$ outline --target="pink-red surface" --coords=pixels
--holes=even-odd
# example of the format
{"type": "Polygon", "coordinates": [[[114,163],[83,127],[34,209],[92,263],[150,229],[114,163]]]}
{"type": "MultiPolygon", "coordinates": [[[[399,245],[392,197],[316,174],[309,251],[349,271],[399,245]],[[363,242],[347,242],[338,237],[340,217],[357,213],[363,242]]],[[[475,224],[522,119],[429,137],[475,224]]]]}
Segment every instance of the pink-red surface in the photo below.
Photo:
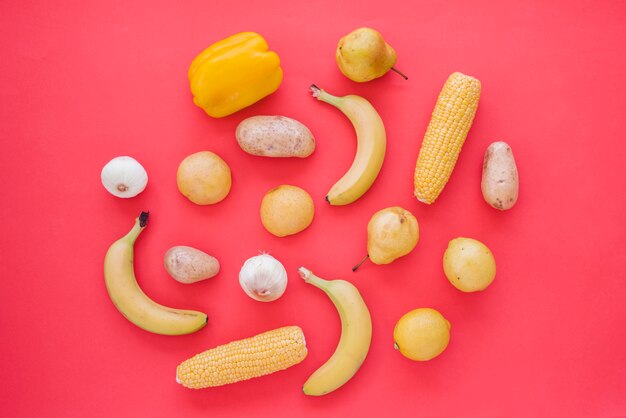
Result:
{"type": "Polygon", "coordinates": [[[0,415],[7,417],[279,416],[626,416],[626,200],[625,131],[626,3],[622,1],[441,1],[356,2],[202,1],[10,1],[0,2],[0,167],[2,171],[0,303],[0,415]],[[235,32],[259,31],[281,57],[285,78],[278,92],[260,103],[224,119],[211,119],[193,105],[186,76],[189,62],[206,46],[235,32]],[[189,391],[174,382],[177,363],[212,346],[291,323],[303,327],[310,352],[302,364],[271,376],[213,390],[189,391]],[[481,79],[483,91],[476,119],[449,184],[433,206],[422,205],[412,197],[412,171],[436,97],[447,76],[457,70],[481,79]],[[136,271],[145,292],[160,303],[208,312],[209,326],[194,335],[178,337],[155,336],[136,328],[115,311],[103,282],[103,257],[110,243],[128,230],[140,210],[151,210],[151,223],[137,243],[136,271]],[[339,318],[326,295],[299,280],[295,269],[302,264],[323,277],[348,279],[359,287],[374,317],[370,355],[352,382],[324,398],[308,398],[300,392],[303,381],[332,354],[340,334],[339,318]],[[328,207],[324,194],[351,164],[356,144],[352,126],[337,110],[310,97],[307,87],[313,82],[334,94],[359,94],[369,99],[381,114],[388,132],[388,155],[377,182],[362,199],[346,207],[328,207]],[[317,139],[317,150],[309,159],[275,160],[247,156],[235,143],[234,128],[243,118],[259,114],[284,114],[308,124],[317,139]],[[407,82],[393,73],[368,84],[355,84],[341,75],[333,58],[338,38],[362,25],[378,29],[399,53],[398,67],[410,76],[407,82]],[[366,224],[376,210],[398,204],[415,213],[422,233],[416,251],[388,266],[365,265],[355,274],[349,268],[365,254],[366,224]],[[411,309],[428,306],[440,310],[452,325],[450,346],[440,357],[425,363],[410,362],[393,349],[392,332],[396,319],[411,309]],[[233,170],[233,190],[223,203],[204,207],[193,205],[177,192],[176,167],[186,155],[208,149],[223,157],[233,170]],[[442,273],[442,255],[449,239],[459,236],[473,237],[486,243],[497,257],[496,281],[484,293],[464,294],[451,287],[442,273]],[[261,198],[269,188],[286,183],[303,187],[313,196],[317,210],[312,226],[297,236],[280,239],[263,230],[258,215],[261,198]],[[494,140],[508,141],[515,153],[521,180],[520,202],[510,212],[497,212],[484,202],[479,189],[483,152],[494,140]],[[238,287],[238,272],[242,262],[260,250],[271,251],[289,270],[289,286],[283,298],[269,305],[253,301],[238,287]],[[215,255],[223,265],[219,277],[187,287],[170,279],[163,268],[162,255],[172,245],[192,245],[215,255]],[[99,183],[102,165],[116,155],[132,155],[146,167],[150,179],[146,192],[131,200],[114,199],[99,183]]]}

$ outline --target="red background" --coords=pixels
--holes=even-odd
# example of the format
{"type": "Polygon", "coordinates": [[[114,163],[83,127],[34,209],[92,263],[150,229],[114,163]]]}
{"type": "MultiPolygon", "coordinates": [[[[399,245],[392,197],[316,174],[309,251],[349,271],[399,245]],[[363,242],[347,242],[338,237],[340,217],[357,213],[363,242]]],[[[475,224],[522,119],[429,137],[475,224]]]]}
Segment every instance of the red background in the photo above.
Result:
{"type": "Polygon", "coordinates": [[[626,254],[624,242],[626,202],[625,127],[626,2],[577,1],[315,2],[116,1],[3,1],[0,5],[0,127],[2,180],[0,293],[1,364],[0,415],[9,416],[366,416],[626,416],[626,254]],[[280,56],[286,78],[278,91],[262,102],[224,119],[211,119],[193,105],[186,77],[189,62],[210,43],[246,29],[260,32],[280,56]],[[216,389],[190,391],[174,383],[177,363],[212,346],[288,324],[300,324],[308,340],[309,356],[300,366],[263,378],[216,389]],[[476,118],[451,180],[438,201],[429,207],[413,199],[412,175],[421,140],[441,85],[453,70],[479,77],[484,89],[476,118]],[[136,272],[144,291],[160,303],[208,312],[209,326],[194,335],[175,337],[152,335],[133,326],[116,311],[105,292],[102,264],[107,247],[130,228],[140,210],[151,210],[151,223],[137,243],[136,272]],[[339,319],[328,297],[296,276],[301,264],[323,277],[349,279],[359,287],[372,313],[374,330],[370,353],[359,373],[341,389],[323,398],[306,398],[299,387],[332,353],[340,335],[339,319]],[[381,174],[368,194],[348,207],[330,207],[323,201],[326,192],[351,164],[356,144],[351,125],[337,110],[310,97],[307,87],[313,82],[333,94],[362,94],[379,110],[388,131],[388,152],[381,174]],[[243,118],[259,114],[284,114],[306,123],[317,138],[317,150],[309,159],[273,160],[248,156],[237,147],[233,130],[243,118]],[[393,73],[368,84],[355,84],[341,75],[333,59],[338,38],[360,26],[378,28],[399,53],[398,67],[411,77],[406,82],[393,73]],[[384,267],[366,264],[354,275],[349,268],[365,254],[366,224],[375,210],[398,204],[415,213],[422,233],[417,249],[408,256],[384,267]],[[412,309],[427,306],[439,309],[452,325],[450,346],[440,357],[424,364],[409,361],[393,350],[392,329],[399,316],[412,309]],[[480,239],[492,249],[499,269],[494,284],[482,294],[461,294],[446,281],[440,264],[447,242],[458,235],[480,239]],[[204,207],[193,205],[177,192],[176,168],[185,155],[209,149],[223,157],[233,170],[233,190],[223,203],[204,207]],[[297,236],[279,239],[262,229],[257,210],[266,190],[283,183],[298,185],[312,194],[317,210],[312,226],[297,236]],[[505,139],[514,149],[521,180],[520,199],[510,212],[498,212],[484,203],[480,190],[481,159],[489,142],[505,139]],[[253,301],[238,287],[239,266],[260,250],[271,251],[289,270],[289,286],[283,298],[269,305],[253,301]],[[217,278],[189,286],[176,283],[163,271],[162,256],[173,245],[192,245],[218,257],[223,269],[217,278]],[[122,200],[109,195],[99,183],[101,166],[117,155],[134,155],[149,172],[148,189],[136,199],[122,200]]]}

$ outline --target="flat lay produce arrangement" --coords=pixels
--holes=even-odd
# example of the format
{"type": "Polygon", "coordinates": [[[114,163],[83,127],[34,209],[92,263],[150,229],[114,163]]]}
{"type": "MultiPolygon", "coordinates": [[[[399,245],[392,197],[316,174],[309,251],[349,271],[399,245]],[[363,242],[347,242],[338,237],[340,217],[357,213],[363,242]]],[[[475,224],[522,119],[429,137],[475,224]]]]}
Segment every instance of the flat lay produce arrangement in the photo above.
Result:
{"type": "Polygon", "coordinates": [[[626,417],[626,289],[623,272],[626,201],[626,117],[626,86],[621,82],[626,64],[626,2],[585,0],[540,2],[490,1],[311,2],[243,1],[78,1],[30,2],[7,0],[0,2],[3,58],[0,67],[0,166],[5,188],[0,213],[1,292],[0,325],[5,342],[0,347],[5,383],[0,390],[0,417],[376,417],[626,417]]]}
{"type": "MultiPolygon", "coordinates": [[[[194,59],[188,73],[194,103],[212,117],[218,119],[250,106],[277,90],[283,78],[279,57],[258,33],[242,32],[212,44],[194,59]]],[[[286,369],[305,360],[308,349],[302,328],[291,325],[203,351],[182,362],[176,372],[177,382],[192,389],[223,385],[258,377],[286,369]]],[[[420,203],[434,204],[449,180],[471,127],[479,103],[481,84],[476,78],[454,71],[444,84],[425,132],[414,172],[414,195],[420,203]]],[[[148,223],[149,212],[141,212],[130,232],[111,245],[105,257],[105,281],[113,304],[128,320],[144,330],[163,335],[189,334],[202,329],[209,319],[205,313],[162,306],[148,297],[138,285],[133,268],[134,242],[148,223]]],[[[297,272],[305,281],[326,293],[337,309],[342,325],[341,337],[332,356],[302,384],[305,395],[322,396],[339,389],[355,375],[367,357],[372,337],[372,322],[369,309],[354,283],[343,279],[324,280],[303,266],[297,272]]],[[[309,87],[313,97],[338,109],[353,125],[357,143],[355,156],[349,170],[328,190],[325,203],[334,206],[349,205],[362,197],[375,182],[384,164],[387,141],[384,123],[373,104],[359,95],[334,96],[314,84],[309,87]]],[[[325,141],[316,140],[307,126],[294,119],[280,115],[259,115],[246,118],[239,123],[234,135],[242,151],[255,156],[275,158],[307,158],[325,141]]],[[[373,214],[367,226],[367,251],[364,259],[352,268],[354,273],[367,259],[376,265],[388,264],[415,251],[420,237],[418,220],[409,210],[397,206],[382,209],[373,214]]],[[[396,52],[375,29],[359,28],[339,40],[336,51],[336,62],[341,72],[352,81],[364,82],[384,76],[397,62],[396,52]]],[[[393,332],[394,347],[410,360],[427,361],[442,354],[451,339],[451,325],[438,311],[428,307],[418,307],[399,319],[393,332]]],[[[183,159],[179,166],[176,179],[180,193],[196,205],[218,205],[229,194],[232,183],[230,166],[211,150],[201,150],[183,159]]],[[[307,191],[295,185],[281,184],[267,192],[260,203],[260,222],[269,233],[279,238],[297,234],[323,220],[315,217],[315,200],[307,191]]],[[[480,241],[470,238],[451,239],[443,259],[443,270],[450,283],[462,292],[484,291],[497,275],[494,254],[480,241]]],[[[518,199],[519,180],[510,145],[496,141],[485,151],[481,188],[485,201],[496,209],[509,210],[518,199]]],[[[281,262],[270,254],[262,253],[246,260],[240,272],[239,282],[243,291],[255,301],[272,302],[282,297],[288,284],[288,273],[281,262]]],[[[189,284],[216,276],[220,269],[219,259],[188,246],[174,246],[164,256],[165,271],[177,282],[189,284]]],[[[142,192],[147,183],[147,172],[132,156],[115,157],[101,171],[102,182],[107,191],[117,197],[130,198],[142,192]]],[[[336,272],[342,278],[347,272],[336,272]]]]}

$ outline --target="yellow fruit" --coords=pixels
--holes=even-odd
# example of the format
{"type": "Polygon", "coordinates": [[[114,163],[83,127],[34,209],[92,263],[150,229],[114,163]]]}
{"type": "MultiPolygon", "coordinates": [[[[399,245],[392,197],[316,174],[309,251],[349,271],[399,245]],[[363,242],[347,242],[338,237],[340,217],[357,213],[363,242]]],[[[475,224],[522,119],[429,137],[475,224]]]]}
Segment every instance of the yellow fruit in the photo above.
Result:
{"type": "Polygon", "coordinates": [[[400,207],[397,206],[384,209],[375,213],[368,224],[368,238],[367,247],[370,260],[375,264],[388,264],[401,257],[411,252],[417,244],[419,239],[419,229],[417,220],[412,213],[400,207]]]}
{"type": "Polygon", "coordinates": [[[271,233],[276,236],[281,237],[298,233],[307,228],[312,222],[314,215],[314,205],[311,196],[304,190],[298,187],[289,185],[281,185],[267,192],[262,201],[260,211],[261,220],[264,227],[271,233]]]}
{"type": "Polygon", "coordinates": [[[382,76],[392,69],[397,60],[397,55],[395,51],[383,38],[379,31],[369,28],[358,28],[339,40],[336,50],[336,61],[342,73],[350,79],[356,82],[366,82],[382,76]]]}
{"type": "Polygon", "coordinates": [[[402,355],[412,360],[419,361],[427,361],[441,354],[447,348],[450,338],[450,324],[437,310],[430,308],[418,308],[407,313],[400,318],[394,329],[394,347],[400,351],[402,355]]]}
{"type": "Polygon", "coordinates": [[[371,342],[372,334],[372,325],[371,316],[365,303],[357,288],[349,282],[344,280],[323,280],[305,267],[299,267],[298,272],[305,282],[317,287],[326,293],[335,306],[340,317],[342,328],[341,337],[333,355],[309,377],[302,387],[304,394],[310,396],[321,396],[333,392],[348,382],[357,372],[367,357],[371,342]]]}
{"type": "Polygon", "coordinates": [[[224,160],[214,153],[209,151],[202,151],[190,155],[183,160],[179,166],[177,174],[177,183],[179,191],[191,201],[199,205],[206,205],[218,203],[224,199],[229,193],[231,186],[231,172],[229,167],[224,160]]]}
{"type": "Polygon", "coordinates": [[[382,119],[370,102],[362,97],[355,95],[350,95],[338,97],[330,94],[314,85],[310,87],[315,98],[338,108],[351,122],[355,130],[357,138],[357,147],[355,156],[351,166],[341,179],[334,184],[327,194],[326,199],[330,205],[347,205],[354,202],[366,193],[375,181],[381,169],[384,160],[386,149],[386,132],[382,119]]]}
{"type": "Polygon", "coordinates": [[[489,248],[479,241],[469,238],[463,238],[459,237],[450,241],[443,257],[443,264],[444,272],[450,283],[458,289],[464,292],[470,292],[481,291],[488,287],[494,280],[496,273],[496,266],[494,257],[489,248]]]}

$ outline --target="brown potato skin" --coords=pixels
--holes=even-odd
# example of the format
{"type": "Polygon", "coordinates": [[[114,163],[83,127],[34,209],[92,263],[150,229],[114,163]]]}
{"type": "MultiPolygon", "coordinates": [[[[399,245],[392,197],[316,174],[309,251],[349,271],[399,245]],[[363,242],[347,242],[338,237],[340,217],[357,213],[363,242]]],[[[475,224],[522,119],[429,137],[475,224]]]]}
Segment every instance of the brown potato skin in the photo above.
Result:
{"type": "Polygon", "coordinates": [[[486,202],[493,207],[500,210],[507,210],[512,208],[517,202],[519,193],[519,183],[518,172],[511,147],[505,142],[499,141],[491,144],[487,149],[484,156],[481,187],[482,193],[486,202]]]}
{"type": "Polygon", "coordinates": [[[247,153],[258,156],[275,157],[294,157],[305,158],[312,154],[315,148],[315,140],[310,130],[303,124],[296,120],[283,116],[254,116],[241,121],[236,130],[236,136],[239,146],[247,153]]]}
{"type": "Polygon", "coordinates": [[[164,256],[164,262],[165,268],[172,278],[181,283],[189,284],[213,277],[219,273],[220,267],[218,260],[214,257],[192,247],[184,246],[176,246],[169,249],[164,256]]]}

